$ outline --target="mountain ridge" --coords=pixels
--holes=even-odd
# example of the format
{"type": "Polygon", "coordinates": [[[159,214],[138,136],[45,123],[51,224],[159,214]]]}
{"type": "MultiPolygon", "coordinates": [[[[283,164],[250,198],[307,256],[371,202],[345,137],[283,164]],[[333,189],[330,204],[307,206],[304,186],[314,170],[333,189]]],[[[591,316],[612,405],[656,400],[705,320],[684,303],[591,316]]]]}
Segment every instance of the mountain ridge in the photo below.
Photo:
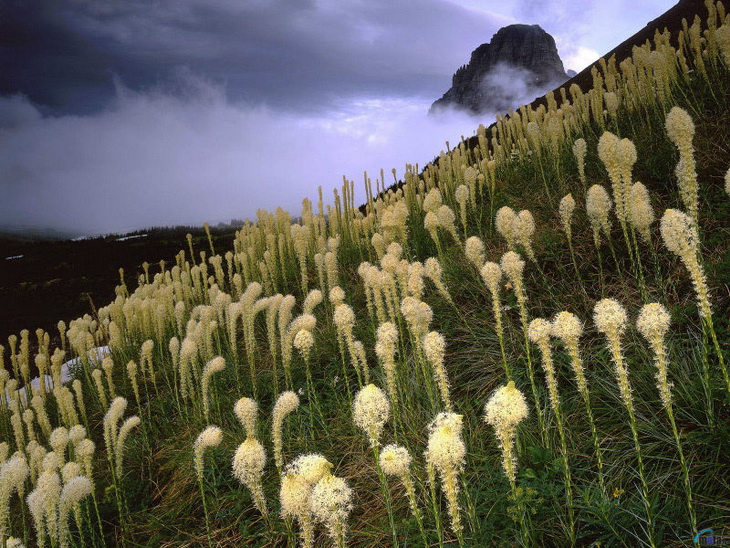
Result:
{"type": "Polygon", "coordinates": [[[509,89],[518,81],[525,87],[516,95],[536,97],[569,78],[559,56],[554,38],[538,25],[516,24],[500,28],[487,43],[481,44],[471,54],[468,64],[462,66],[452,75],[452,87],[431,106],[430,113],[452,105],[475,113],[488,112],[505,112],[514,105],[516,99],[515,90],[509,89]]]}

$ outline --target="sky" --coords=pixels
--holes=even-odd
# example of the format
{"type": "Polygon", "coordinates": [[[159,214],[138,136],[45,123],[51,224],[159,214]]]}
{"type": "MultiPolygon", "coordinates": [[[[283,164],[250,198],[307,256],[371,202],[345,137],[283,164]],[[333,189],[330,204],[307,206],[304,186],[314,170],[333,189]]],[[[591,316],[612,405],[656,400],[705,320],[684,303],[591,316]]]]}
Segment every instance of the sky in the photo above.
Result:
{"type": "MultiPolygon", "coordinates": [[[[320,184],[328,198],[345,176],[360,185],[365,170],[374,181],[381,168],[402,175],[406,163],[423,165],[437,156],[447,140],[453,144],[494,120],[495,112],[474,116],[452,110],[428,117],[428,106],[449,89],[453,72],[469,60],[470,53],[503,26],[515,23],[538,24],[555,38],[565,69],[581,70],[675,4],[672,0],[594,2],[589,0],[506,0],[498,4],[477,0],[103,0],[1,0],[0,19],[0,227],[50,227],[84,234],[121,233],[151,226],[212,223],[255,216],[257,209],[283,207],[298,214],[303,197],[315,198],[320,184]]],[[[516,106],[535,98],[515,95],[516,106]]],[[[506,91],[523,89],[516,83],[506,91]]]]}

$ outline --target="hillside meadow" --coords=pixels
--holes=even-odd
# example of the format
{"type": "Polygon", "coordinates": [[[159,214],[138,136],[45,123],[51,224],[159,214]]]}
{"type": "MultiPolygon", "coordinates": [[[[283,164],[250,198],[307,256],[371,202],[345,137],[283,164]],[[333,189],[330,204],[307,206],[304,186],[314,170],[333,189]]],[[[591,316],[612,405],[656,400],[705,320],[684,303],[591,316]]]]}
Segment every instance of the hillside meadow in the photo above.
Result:
{"type": "Polygon", "coordinates": [[[659,31],[627,59],[608,58],[595,64],[591,90],[572,86],[549,93],[540,107],[524,106],[477,132],[476,146],[450,144],[429,166],[407,166],[402,183],[389,186],[396,172],[344,183],[327,206],[321,193],[296,213],[261,211],[237,232],[231,246],[211,235],[183,240],[173,261],[144,263],[138,278],[120,278],[114,300],[52,330],[18,331],[0,351],[0,530],[3,546],[79,547],[312,546],[687,546],[707,541],[706,527],[730,537],[730,363],[730,19],[721,3],[710,3],[676,35],[659,31]],[[355,184],[365,185],[367,201],[361,208],[354,201],[355,184]]]}

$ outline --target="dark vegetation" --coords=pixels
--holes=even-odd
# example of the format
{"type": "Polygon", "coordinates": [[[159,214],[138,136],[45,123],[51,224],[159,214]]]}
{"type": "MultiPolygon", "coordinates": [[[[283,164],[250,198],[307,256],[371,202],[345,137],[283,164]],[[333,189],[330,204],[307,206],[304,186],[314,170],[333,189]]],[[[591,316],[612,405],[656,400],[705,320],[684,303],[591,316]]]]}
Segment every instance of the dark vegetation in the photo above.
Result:
{"type": "MultiPolygon", "coordinates": [[[[123,268],[126,283],[135,288],[138,276],[143,274],[142,263],[147,262],[159,270],[158,262],[163,259],[169,265],[174,265],[176,253],[187,248],[186,234],[192,234],[194,247],[198,250],[209,250],[206,234],[202,227],[176,226],[150,228],[123,235],[107,235],[75,241],[69,240],[58,241],[6,234],[0,237],[0,340],[5,345],[9,335],[27,329],[33,332],[40,327],[53,336],[58,337],[56,325],[59,320],[69,321],[85,314],[93,314],[93,308],[106,305],[115,298],[114,287],[119,284],[119,268],[123,268]],[[5,260],[19,255],[23,258],[5,260]]],[[[214,244],[223,249],[231,249],[236,228],[210,228],[214,244]]]]}

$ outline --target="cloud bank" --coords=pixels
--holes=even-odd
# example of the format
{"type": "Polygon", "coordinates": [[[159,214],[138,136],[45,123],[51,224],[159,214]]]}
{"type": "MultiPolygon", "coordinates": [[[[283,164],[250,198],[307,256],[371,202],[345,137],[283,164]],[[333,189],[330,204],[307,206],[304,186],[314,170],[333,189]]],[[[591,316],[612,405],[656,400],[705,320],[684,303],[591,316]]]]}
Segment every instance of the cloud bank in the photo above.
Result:
{"type": "Polygon", "coordinates": [[[343,174],[360,186],[366,169],[373,181],[384,168],[389,182],[392,167],[402,176],[406,162],[423,165],[445,148],[445,139],[457,144],[461,136],[472,136],[481,121],[488,125],[494,116],[471,117],[455,112],[437,118],[425,115],[432,98],[363,98],[344,102],[325,116],[306,116],[282,113],[262,107],[254,108],[229,100],[221,88],[188,75],[175,92],[161,88],[141,94],[120,86],[110,107],[97,115],[45,117],[24,97],[0,98],[0,171],[3,175],[3,199],[0,203],[0,217],[8,224],[40,226],[94,233],[121,232],[151,226],[227,221],[233,218],[254,217],[257,209],[281,206],[298,213],[303,197],[316,198],[318,184],[324,187],[326,201],[331,203],[332,189],[341,184],[343,174]]]}

